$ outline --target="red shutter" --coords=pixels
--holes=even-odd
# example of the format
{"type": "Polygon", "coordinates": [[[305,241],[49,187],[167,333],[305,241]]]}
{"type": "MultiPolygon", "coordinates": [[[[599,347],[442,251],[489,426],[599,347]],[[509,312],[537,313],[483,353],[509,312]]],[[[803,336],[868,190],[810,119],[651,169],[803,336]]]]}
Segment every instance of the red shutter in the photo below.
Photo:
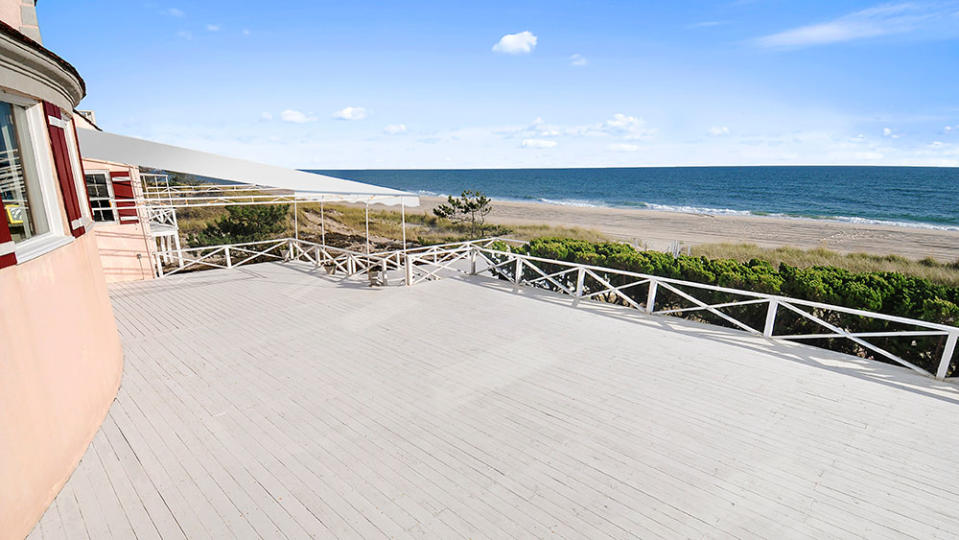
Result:
{"type": "Polygon", "coordinates": [[[135,196],[130,174],[126,172],[112,172],[110,173],[114,196],[118,213],[118,220],[122,223],[135,223],[139,221],[136,206],[135,196]]]}
{"type": "Polygon", "coordinates": [[[85,204],[90,216],[93,217],[92,206],[89,199],[89,195],[86,191],[85,184],[85,172],[82,161],[82,155],[79,146],[79,138],[76,126],[75,120],[72,124],[74,136],[74,142],[76,145],[76,153],[80,167],[80,178],[84,180],[81,185],[85,187],[79,195],[82,204],[85,204]]]}
{"type": "Polygon", "coordinates": [[[65,125],[61,120],[61,112],[59,108],[52,104],[44,101],[44,111],[47,117],[47,122],[56,171],[69,223],[69,227],[74,237],[81,237],[85,232],[82,214],[66,140],[65,125]]]}
{"type": "Polygon", "coordinates": [[[14,251],[15,246],[10,231],[5,208],[1,198],[0,200],[0,268],[15,265],[17,262],[16,255],[14,251]]]}

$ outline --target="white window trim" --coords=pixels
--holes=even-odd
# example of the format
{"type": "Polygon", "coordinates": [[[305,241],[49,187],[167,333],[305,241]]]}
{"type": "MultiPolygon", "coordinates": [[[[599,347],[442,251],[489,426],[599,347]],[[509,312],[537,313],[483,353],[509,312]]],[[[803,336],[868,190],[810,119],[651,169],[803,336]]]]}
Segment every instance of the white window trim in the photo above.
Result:
{"type": "Polygon", "coordinates": [[[68,117],[63,128],[65,133],[68,153],[74,178],[75,189],[77,190],[78,198],[77,202],[81,212],[81,220],[84,227],[89,228],[94,222],[89,204],[82,204],[87,198],[85,179],[83,172],[82,164],[79,158],[79,154],[78,143],[75,136],[73,128],[72,119],[68,117]]]}
{"type": "Polygon", "coordinates": [[[0,99],[26,107],[27,127],[28,138],[33,148],[34,164],[42,201],[42,209],[46,215],[49,230],[45,233],[17,243],[15,249],[18,264],[35,258],[73,242],[74,238],[65,233],[57,179],[53,166],[53,157],[42,104],[35,101],[25,103],[25,98],[9,99],[12,95],[0,92],[0,99]]]}

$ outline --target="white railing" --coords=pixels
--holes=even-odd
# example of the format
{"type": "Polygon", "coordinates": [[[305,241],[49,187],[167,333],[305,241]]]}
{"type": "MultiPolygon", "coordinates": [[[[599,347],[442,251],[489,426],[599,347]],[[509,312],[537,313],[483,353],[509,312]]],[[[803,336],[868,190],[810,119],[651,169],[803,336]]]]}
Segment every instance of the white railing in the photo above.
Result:
{"type": "Polygon", "coordinates": [[[311,263],[345,279],[365,274],[382,273],[403,270],[403,284],[412,285],[453,275],[473,275],[485,273],[510,281],[516,291],[521,287],[543,288],[572,297],[574,306],[590,299],[617,304],[653,315],[687,316],[693,314],[705,323],[710,316],[720,320],[721,324],[768,338],[792,341],[838,339],[854,344],[860,356],[876,355],[925,375],[942,379],[946,377],[959,340],[959,327],[815,302],[627,271],[537,257],[494,248],[496,243],[508,244],[515,241],[496,238],[366,254],[295,239],[287,238],[270,241],[186,249],[179,252],[157,252],[158,276],[202,268],[229,268],[253,262],[272,260],[297,260],[311,263]],[[937,366],[935,374],[874,343],[875,338],[909,339],[911,344],[918,343],[917,338],[940,338],[932,350],[913,352],[927,364],[937,366]],[[835,321],[837,316],[847,316],[859,322],[881,321],[906,327],[902,329],[878,331],[857,331],[848,329],[851,325],[835,321]],[[747,307],[760,312],[761,328],[754,327],[726,309],[747,307]],[[784,319],[784,314],[803,320],[802,333],[776,333],[777,324],[784,319]],[[701,299],[716,292],[733,297],[731,301],[713,302],[701,299]],[[172,271],[164,272],[160,257],[171,257],[177,265],[172,271]],[[657,302],[658,297],[670,296],[670,303],[657,302]]]}

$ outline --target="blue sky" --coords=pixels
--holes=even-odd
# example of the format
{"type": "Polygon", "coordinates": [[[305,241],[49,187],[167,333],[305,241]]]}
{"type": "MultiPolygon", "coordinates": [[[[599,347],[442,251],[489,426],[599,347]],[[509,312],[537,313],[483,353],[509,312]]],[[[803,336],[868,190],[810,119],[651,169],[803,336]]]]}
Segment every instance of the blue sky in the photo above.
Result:
{"type": "Polygon", "coordinates": [[[401,168],[800,164],[959,165],[959,0],[905,2],[737,0],[687,2],[600,1],[498,2],[236,1],[170,2],[45,0],[37,5],[45,44],[75,65],[85,77],[89,94],[80,107],[94,110],[104,130],[298,168],[401,168]]]}

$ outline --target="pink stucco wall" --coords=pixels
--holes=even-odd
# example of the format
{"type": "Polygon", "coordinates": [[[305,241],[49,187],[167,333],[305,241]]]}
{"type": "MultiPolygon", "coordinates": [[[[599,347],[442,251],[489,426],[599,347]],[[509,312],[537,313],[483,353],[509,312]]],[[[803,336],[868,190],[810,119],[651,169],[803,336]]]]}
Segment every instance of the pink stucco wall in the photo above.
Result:
{"type": "Polygon", "coordinates": [[[99,252],[105,278],[107,283],[138,280],[145,280],[154,279],[151,255],[148,249],[148,241],[145,237],[142,224],[138,223],[111,224],[105,223],[97,223],[94,230],[97,240],[99,252]]]}
{"type": "Polygon", "coordinates": [[[21,538],[27,534],[69,477],[103,420],[119,387],[122,370],[122,353],[98,253],[96,235],[88,233],[65,246],[32,260],[0,270],[0,448],[0,538],[21,538]]]}
{"type": "Polygon", "coordinates": [[[21,10],[22,0],[0,0],[0,20],[14,28],[19,29],[21,25],[21,10]]]}

